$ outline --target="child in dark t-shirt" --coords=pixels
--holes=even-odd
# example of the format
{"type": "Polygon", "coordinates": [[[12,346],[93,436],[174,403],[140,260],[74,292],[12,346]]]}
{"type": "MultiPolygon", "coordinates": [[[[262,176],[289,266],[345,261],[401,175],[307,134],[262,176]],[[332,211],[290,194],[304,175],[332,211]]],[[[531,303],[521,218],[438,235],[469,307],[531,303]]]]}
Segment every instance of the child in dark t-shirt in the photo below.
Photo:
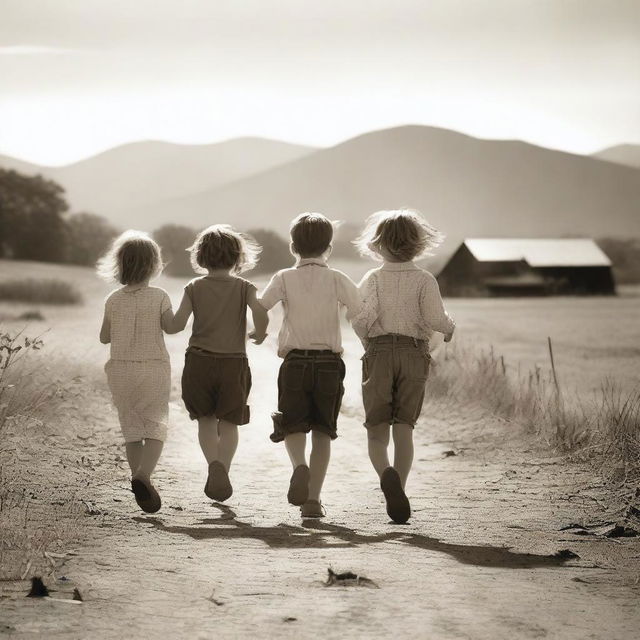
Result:
{"type": "Polygon", "coordinates": [[[220,502],[228,499],[233,492],[228,473],[238,442],[238,426],[249,423],[248,395],[251,387],[251,375],[246,354],[246,320],[247,306],[251,309],[255,329],[249,336],[258,345],[265,339],[268,322],[267,313],[257,300],[255,285],[237,275],[255,265],[260,248],[253,239],[234,230],[229,225],[213,225],[200,233],[190,249],[192,265],[197,272],[207,274],[191,281],[185,288],[182,301],[173,321],[173,333],[184,329],[192,312],[194,319],[182,377],[182,397],[191,419],[198,421],[199,442],[209,466],[208,477],[204,491],[209,498],[220,502]]]}

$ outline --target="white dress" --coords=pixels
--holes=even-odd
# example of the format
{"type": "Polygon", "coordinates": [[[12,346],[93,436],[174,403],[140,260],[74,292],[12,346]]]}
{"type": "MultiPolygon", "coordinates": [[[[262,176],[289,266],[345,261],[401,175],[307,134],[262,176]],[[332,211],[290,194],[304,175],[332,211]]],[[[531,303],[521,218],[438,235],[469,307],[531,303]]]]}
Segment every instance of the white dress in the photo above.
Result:
{"type": "Polygon", "coordinates": [[[105,316],[110,323],[111,359],[104,365],[114,404],[117,409],[125,442],[133,442],[148,438],[165,441],[168,421],[168,406],[171,382],[171,376],[169,356],[165,346],[161,323],[161,314],[172,307],[169,297],[164,290],[155,287],[143,286],[135,288],[121,288],[112,293],[107,299],[105,305],[105,316]]]}

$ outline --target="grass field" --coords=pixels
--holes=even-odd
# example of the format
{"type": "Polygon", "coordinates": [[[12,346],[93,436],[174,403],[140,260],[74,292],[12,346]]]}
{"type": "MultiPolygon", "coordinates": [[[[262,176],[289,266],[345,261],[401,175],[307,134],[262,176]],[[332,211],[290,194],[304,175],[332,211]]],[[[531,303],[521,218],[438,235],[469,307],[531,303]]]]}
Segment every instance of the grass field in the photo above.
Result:
{"type": "MultiPolygon", "coordinates": [[[[560,384],[565,389],[588,393],[598,390],[606,379],[610,379],[623,389],[631,391],[640,388],[640,288],[625,287],[617,297],[577,297],[501,299],[448,299],[445,304],[458,325],[454,343],[469,349],[493,349],[497,356],[503,355],[508,371],[527,371],[537,366],[546,372],[550,367],[547,338],[551,336],[560,384]]],[[[83,295],[83,304],[67,306],[0,301],[0,325],[13,330],[27,326],[30,334],[46,333],[47,355],[88,362],[106,358],[106,350],[97,340],[104,298],[111,288],[96,278],[91,269],[70,266],[23,262],[0,261],[0,282],[25,278],[67,280],[83,295]],[[36,310],[42,314],[44,320],[19,320],[20,315],[36,310]]],[[[167,289],[176,307],[186,280],[162,276],[155,284],[167,289]]],[[[336,265],[356,280],[373,264],[336,261],[336,265]]],[[[360,349],[358,344],[347,329],[345,333],[346,349],[360,349]]],[[[184,336],[168,336],[168,343],[182,344],[184,336]]],[[[264,286],[269,277],[262,276],[255,281],[259,287],[264,286]]],[[[443,349],[436,338],[437,351],[443,349]]]]}

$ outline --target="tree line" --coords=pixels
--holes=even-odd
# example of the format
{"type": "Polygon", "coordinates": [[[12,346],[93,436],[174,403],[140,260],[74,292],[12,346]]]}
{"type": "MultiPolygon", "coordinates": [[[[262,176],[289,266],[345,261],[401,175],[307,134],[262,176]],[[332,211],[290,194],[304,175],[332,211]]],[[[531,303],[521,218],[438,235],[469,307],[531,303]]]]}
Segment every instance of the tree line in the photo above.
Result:
{"type": "MultiPolygon", "coordinates": [[[[0,168],[0,259],[30,260],[92,266],[106,250],[111,242],[121,231],[102,216],[86,212],[70,214],[64,188],[55,182],[40,175],[28,176],[15,171],[0,168]]],[[[152,234],[163,250],[163,257],[166,263],[166,274],[174,276],[192,276],[193,272],[186,249],[193,243],[198,230],[187,226],[167,223],[155,230],[152,234]]],[[[254,272],[272,272],[292,264],[287,241],[273,231],[262,229],[247,230],[263,248],[260,261],[254,272]]]]}

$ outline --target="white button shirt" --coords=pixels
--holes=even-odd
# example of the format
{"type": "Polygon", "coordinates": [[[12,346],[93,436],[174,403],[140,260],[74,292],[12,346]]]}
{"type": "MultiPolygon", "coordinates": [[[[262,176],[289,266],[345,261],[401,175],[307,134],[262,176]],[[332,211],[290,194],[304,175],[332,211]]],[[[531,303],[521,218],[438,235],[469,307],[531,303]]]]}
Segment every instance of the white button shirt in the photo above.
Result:
{"type": "Polygon", "coordinates": [[[330,268],[325,260],[321,258],[300,259],[295,267],[278,271],[272,278],[259,299],[263,307],[268,310],[280,301],[283,305],[284,316],[278,339],[278,355],[283,358],[292,349],[330,350],[336,353],[342,353],[340,321],[340,310],[343,305],[347,310],[347,319],[351,319],[359,310],[359,298],[356,285],[342,272],[330,268]]]}

